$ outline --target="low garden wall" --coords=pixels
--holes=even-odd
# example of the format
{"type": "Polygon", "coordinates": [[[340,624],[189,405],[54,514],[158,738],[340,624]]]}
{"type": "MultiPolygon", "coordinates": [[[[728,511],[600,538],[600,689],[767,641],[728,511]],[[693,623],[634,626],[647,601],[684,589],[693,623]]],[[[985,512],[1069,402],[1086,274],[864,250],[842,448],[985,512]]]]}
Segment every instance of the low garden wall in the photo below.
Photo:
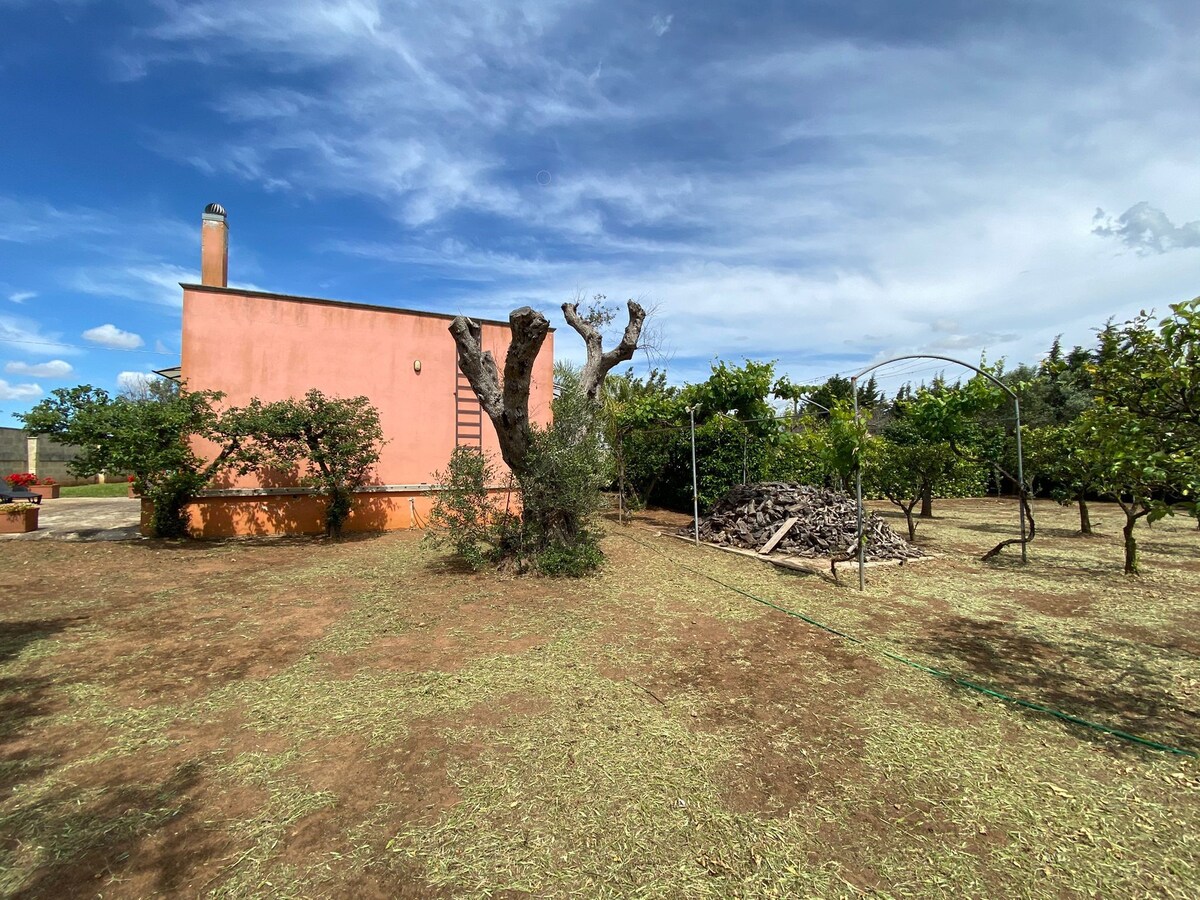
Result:
{"type": "MultiPolygon", "coordinates": [[[[188,506],[191,536],[201,539],[213,539],[248,536],[324,534],[326,500],[311,490],[295,488],[272,488],[268,489],[233,489],[206,491],[188,506]]],[[[429,493],[438,489],[438,485],[385,485],[356,490],[352,512],[343,527],[343,533],[391,531],[427,527],[432,510],[433,500],[429,493]]],[[[495,487],[491,492],[498,506],[519,510],[519,498],[515,491],[510,494],[507,488],[495,487]]],[[[141,514],[142,533],[148,533],[151,507],[148,501],[143,500],[141,514]]]]}

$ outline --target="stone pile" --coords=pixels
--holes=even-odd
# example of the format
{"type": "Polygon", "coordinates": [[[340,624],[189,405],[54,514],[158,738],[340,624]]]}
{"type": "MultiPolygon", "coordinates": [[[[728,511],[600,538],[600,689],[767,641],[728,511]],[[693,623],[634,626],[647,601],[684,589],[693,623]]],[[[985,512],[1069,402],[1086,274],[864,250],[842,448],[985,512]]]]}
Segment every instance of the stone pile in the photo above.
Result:
{"type": "MultiPolygon", "coordinates": [[[[857,514],[854,499],[841,492],[786,482],[763,482],[735,487],[713,507],[709,515],[699,521],[700,540],[719,545],[798,556],[817,558],[845,558],[856,555],[857,514]],[[791,518],[796,522],[768,548],[770,542],[791,518]]],[[[908,559],[922,556],[922,552],[897,535],[878,515],[864,511],[864,529],[866,540],[866,558],[871,560],[908,559]]],[[[680,532],[691,534],[691,527],[680,532]]]]}

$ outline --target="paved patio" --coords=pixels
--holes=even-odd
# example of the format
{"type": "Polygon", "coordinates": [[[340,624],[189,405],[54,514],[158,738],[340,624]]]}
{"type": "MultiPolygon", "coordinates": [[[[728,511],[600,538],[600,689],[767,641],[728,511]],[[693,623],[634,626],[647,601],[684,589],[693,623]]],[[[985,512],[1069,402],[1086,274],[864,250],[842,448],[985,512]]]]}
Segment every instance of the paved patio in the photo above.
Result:
{"type": "Polygon", "coordinates": [[[61,498],[42,502],[39,517],[39,530],[19,535],[0,535],[0,540],[67,540],[90,541],[139,540],[140,500],[125,498],[61,498]]]}

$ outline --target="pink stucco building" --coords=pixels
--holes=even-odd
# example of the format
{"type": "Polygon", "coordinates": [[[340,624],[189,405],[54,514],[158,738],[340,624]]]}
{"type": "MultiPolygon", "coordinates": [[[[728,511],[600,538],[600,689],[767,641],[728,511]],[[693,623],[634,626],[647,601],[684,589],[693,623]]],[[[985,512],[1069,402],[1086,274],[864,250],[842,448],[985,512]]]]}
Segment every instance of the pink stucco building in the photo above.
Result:
{"type": "MultiPolygon", "coordinates": [[[[265,402],[299,396],[314,387],[333,397],[367,396],[378,409],[386,441],[376,472],[378,483],[359,493],[346,530],[383,530],[418,526],[428,515],[435,472],[444,469],[456,445],[478,446],[499,460],[497,437],[458,367],[455,343],[448,331],[452,315],[231,288],[227,286],[228,225],[223,207],[210,203],[202,218],[202,284],[184,284],[181,378],[188,388],[224,391],[226,404],[242,405],[255,396],[265,402]]],[[[229,478],[204,493],[191,509],[193,530],[199,537],[323,531],[322,501],[292,484],[263,483],[253,477],[229,478]]],[[[554,336],[551,332],[537,360],[530,398],[531,417],[540,424],[550,421],[554,336]]],[[[509,339],[508,322],[479,320],[483,326],[484,343],[502,366],[509,339]]]]}

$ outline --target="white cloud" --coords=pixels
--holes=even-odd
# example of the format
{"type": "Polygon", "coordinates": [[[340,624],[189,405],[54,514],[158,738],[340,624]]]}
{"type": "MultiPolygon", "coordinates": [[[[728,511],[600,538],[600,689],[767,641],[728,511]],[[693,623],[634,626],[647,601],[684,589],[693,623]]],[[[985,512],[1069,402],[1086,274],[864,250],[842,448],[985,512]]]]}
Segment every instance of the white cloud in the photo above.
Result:
{"type": "Polygon", "coordinates": [[[70,364],[63,360],[54,359],[41,363],[28,363],[16,361],[11,361],[6,364],[5,371],[9,373],[28,377],[49,378],[64,378],[71,374],[74,370],[70,364]]]}
{"type": "Polygon", "coordinates": [[[118,387],[123,390],[137,393],[146,391],[150,383],[160,377],[151,372],[123,371],[118,374],[116,379],[118,387]]]}
{"type": "Polygon", "coordinates": [[[12,302],[18,304],[22,304],[28,300],[35,298],[37,296],[37,292],[31,291],[18,291],[9,294],[8,299],[12,302]]]}
{"type": "Polygon", "coordinates": [[[37,399],[43,394],[42,388],[37,383],[11,384],[4,379],[0,379],[0,400],[7,401],[25,401],[37,399]]]}
{"type": "Polygon", "coordinates": [[[124,331],[111,324],[105,324],[85,331],[81,334],[84,339],[95,344],[112,349],[135,349],[143,346],[144,342],[139,335],[124,331]]]}
{"type": "MultiPolygon", "coordinates": [[[[173,57],[244,65],[254,75],[210,102],[228,118],[222,155],[198,159],[194,135],[164,135],[162,149],[207,170],[318,200],[327,195],[367,197],[404,226],[370,244],[346,237],[340,248],[459,285],[446,304],[493,315],[528,301],[551,311],[580,288],[657,299],[684,366],[743,351],[823,374],[904,352],[945,349],[973,361],[983,349],[1015,359],[1035,359],[1058,331],[1082,343],[1103,319],[1194,295],[1195,272],[1185,253],[1114,254],[1090,229],[1152,249],[1187,246],[1195,223],[1175,226],[1166,218],[1088,223],[1096,204],[1166,196],[1186,221],[1200,205],[1195,146],[1200,145],[1200,120],[1177,112],[1192,107],[1200,82],[1184,13],[1150,4],[1060,5],[1080,26],[1066,31],[1046,16],[1006,12],[1001,26],[988,4],[952,17],[914,7],[906,16],[822,20],[820,29],[784,15],[711,34],[705,45],[687,44],[688,28],[658,42],[674,20],[597,5],[530,0],[412,5],[366,0],[200,0],[162,3],[165,17],[142,48],[148,65],[173,57]]],[[[574,353],[574,334],[560,329],[559,353],[574,353]]]]}

